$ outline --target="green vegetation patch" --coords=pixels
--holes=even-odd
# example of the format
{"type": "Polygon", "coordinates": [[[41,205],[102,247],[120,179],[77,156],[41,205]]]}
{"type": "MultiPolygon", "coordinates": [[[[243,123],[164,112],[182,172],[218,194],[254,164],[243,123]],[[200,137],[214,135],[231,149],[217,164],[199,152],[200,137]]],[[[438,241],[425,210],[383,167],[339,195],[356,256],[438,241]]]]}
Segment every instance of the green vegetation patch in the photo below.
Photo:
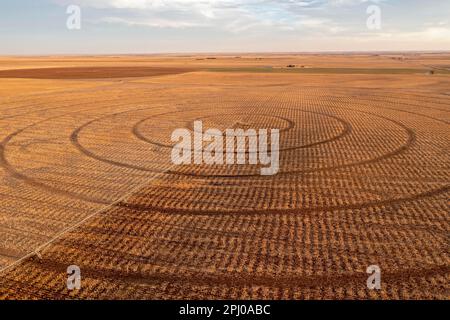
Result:
{"type": "Polygon", "coordinates": [[[255,73],[290,73],[313,74],[428,74],[432,71],[436,74],[450,74],[450,70],[436,70],[424,69],[402,68],[284,68],[262,67],[244,67],[240,68],[232,67],[228,68],[224,67],[218,68],[208,68],[207,71],[214,72],[232,72],[255,73]]]}

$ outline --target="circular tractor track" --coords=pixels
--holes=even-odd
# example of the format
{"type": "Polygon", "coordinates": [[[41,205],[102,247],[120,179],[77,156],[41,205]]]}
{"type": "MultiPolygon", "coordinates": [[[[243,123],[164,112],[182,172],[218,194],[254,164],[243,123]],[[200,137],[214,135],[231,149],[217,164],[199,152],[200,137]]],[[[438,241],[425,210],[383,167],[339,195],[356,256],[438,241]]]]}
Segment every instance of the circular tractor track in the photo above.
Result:
{"type": "MultiPolygon", "coordinates": [[[[202,298],[206,295],[221,298],[256,298],[299,299],[298,287],[313,297],[338,289],[347,290],[343,295],[351,296],[367,278],[365,267],[378,262],[385,268],[384,278],[404,294],[403,282],[415,284],[441,294],[443,278],[448,278],[448,195],[450,191],[448,176],[448,146],[449,123],[445,116],[450,110],[445,98],[430,95],[404,92],[327,87],[306,87],[289,81],[289,86],[259,84],[266,91],[236,86],[233,90],[205,87],[191,94],[186,90],[174,97],[173,88],[161,89],[154,97],[144,85],[131,92],[109,88],[116,98],[95,99],[95,90],[79,99],[56,99],[48,106],[14,114],[20,106],[7,109],[8,114],[0,118],[5,130],[0,143],[0,166],[7,182],[0,191],[5,202],[4,210],[20,209],[14,218],[24,222],[7,229],[33,250],[37,245],[77,222],[84,222],[49,246],[43,261],[27,259],[2,280],[0,293],[22,284],[23,292],[32,292],[28,278],[41,274],[59,274],[69,263],[80,263],[88,289],[80,295],[100,297],[121,297],[124,291],[142,297],[202,298]],[[186,128],[194,135],[193,121],[202,119],[205,131],[209,128],[280,129],[280,170],[275,176],[260,176],[260,166],[241,165],[194,165],[174,166],[170,161],[172,130],[186,128]],[[31,223],[34,214],[35,221],[52,224],[52,228],[41,230],[31,223]]],[[[37,278],[35,285],[43,296],[67,297],[59,282],[48,284],[37,278]]],[[[0,251],[0,264],[18,257],[7,250],[0,251]]]]}

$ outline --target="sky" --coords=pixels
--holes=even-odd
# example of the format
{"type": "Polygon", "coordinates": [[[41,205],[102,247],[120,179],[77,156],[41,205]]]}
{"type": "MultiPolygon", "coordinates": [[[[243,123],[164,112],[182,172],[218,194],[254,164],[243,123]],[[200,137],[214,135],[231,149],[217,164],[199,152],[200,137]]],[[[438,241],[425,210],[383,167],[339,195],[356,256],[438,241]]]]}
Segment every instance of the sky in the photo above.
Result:
{"type": "Polygon", "coordinates": [[[450,0],[444,0],[208,0],[3,0],[0,3],[0,55],[75,54],[128,54],[219,52],[284,52],[359,51],[450,50],[450,0]],[[80,9],[80,17],[73,11],[67,12],[68,7],[75,5],[80,9]],[[79,20],[80,28],[73,28],[79,20]]]}

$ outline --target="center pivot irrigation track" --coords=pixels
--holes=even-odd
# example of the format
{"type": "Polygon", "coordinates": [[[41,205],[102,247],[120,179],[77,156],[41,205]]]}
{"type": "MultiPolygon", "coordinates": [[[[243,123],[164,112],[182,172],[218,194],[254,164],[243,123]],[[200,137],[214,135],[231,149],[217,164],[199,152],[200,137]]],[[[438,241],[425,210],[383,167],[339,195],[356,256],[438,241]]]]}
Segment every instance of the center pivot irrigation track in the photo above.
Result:
{"type": "Polygon", "coordinates": [[[145,82],[130,80],[81,89],[28,96],[7,96],[1,100],[0,177],[0,270],[0,298],[129,298],[174,299],[197,298],[231,299],[404,298],[448,298],[450,274],[449,245],[450,101],[441,91],[410,93],[400,89],[364,89],[327,83],[326,75],[316,86],[294,81],[299,75],[247,75],[248,81],[244,86],[240,75],[228,76],[227,85],[206,83],[207,72],[172,74],[170,83],[161,77],[145,82]],[[241,124],[254,129],[280,128],[280,172],[274,176],[259,176],[259,165],[197,165],[173,166],[170,159],[172,131],[177,128],[192,128],[195,120],[202,120],[204,128],[226,129],[241,124]],[[369,291],[366,286],[366,267],[380,265],[383,280],[382,291],[369,291]],[[66,268],[74,264],[80,266],[82,273],[82,291],[66,290],[66,268]]]}

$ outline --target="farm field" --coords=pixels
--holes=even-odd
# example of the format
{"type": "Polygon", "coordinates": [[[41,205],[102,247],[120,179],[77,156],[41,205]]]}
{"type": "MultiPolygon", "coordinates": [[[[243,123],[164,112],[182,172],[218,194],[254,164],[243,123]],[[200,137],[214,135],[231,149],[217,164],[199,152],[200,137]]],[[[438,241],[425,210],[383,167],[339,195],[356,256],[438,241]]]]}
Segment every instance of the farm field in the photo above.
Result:
{"type": "Polygon", "coordinates": [[[384,54],[277,54],[31,57],[0,57],[0,299],[450,299],[450,241],[450,53],[384,54]],[[178,128],[192,129],[195,120],[202,120],[205,127],[224,129],[231,128],[280,129],[280,170],[275,176],[259,176],[260,165],[173,165],[171,161],[171,133],[178,128]],[[67,290],[67,266],[78,265],[82,273],[82,290],[67,290]],[[373,265],[381,267],[382,290],[368,290],[366,267],[373,265]]]}

